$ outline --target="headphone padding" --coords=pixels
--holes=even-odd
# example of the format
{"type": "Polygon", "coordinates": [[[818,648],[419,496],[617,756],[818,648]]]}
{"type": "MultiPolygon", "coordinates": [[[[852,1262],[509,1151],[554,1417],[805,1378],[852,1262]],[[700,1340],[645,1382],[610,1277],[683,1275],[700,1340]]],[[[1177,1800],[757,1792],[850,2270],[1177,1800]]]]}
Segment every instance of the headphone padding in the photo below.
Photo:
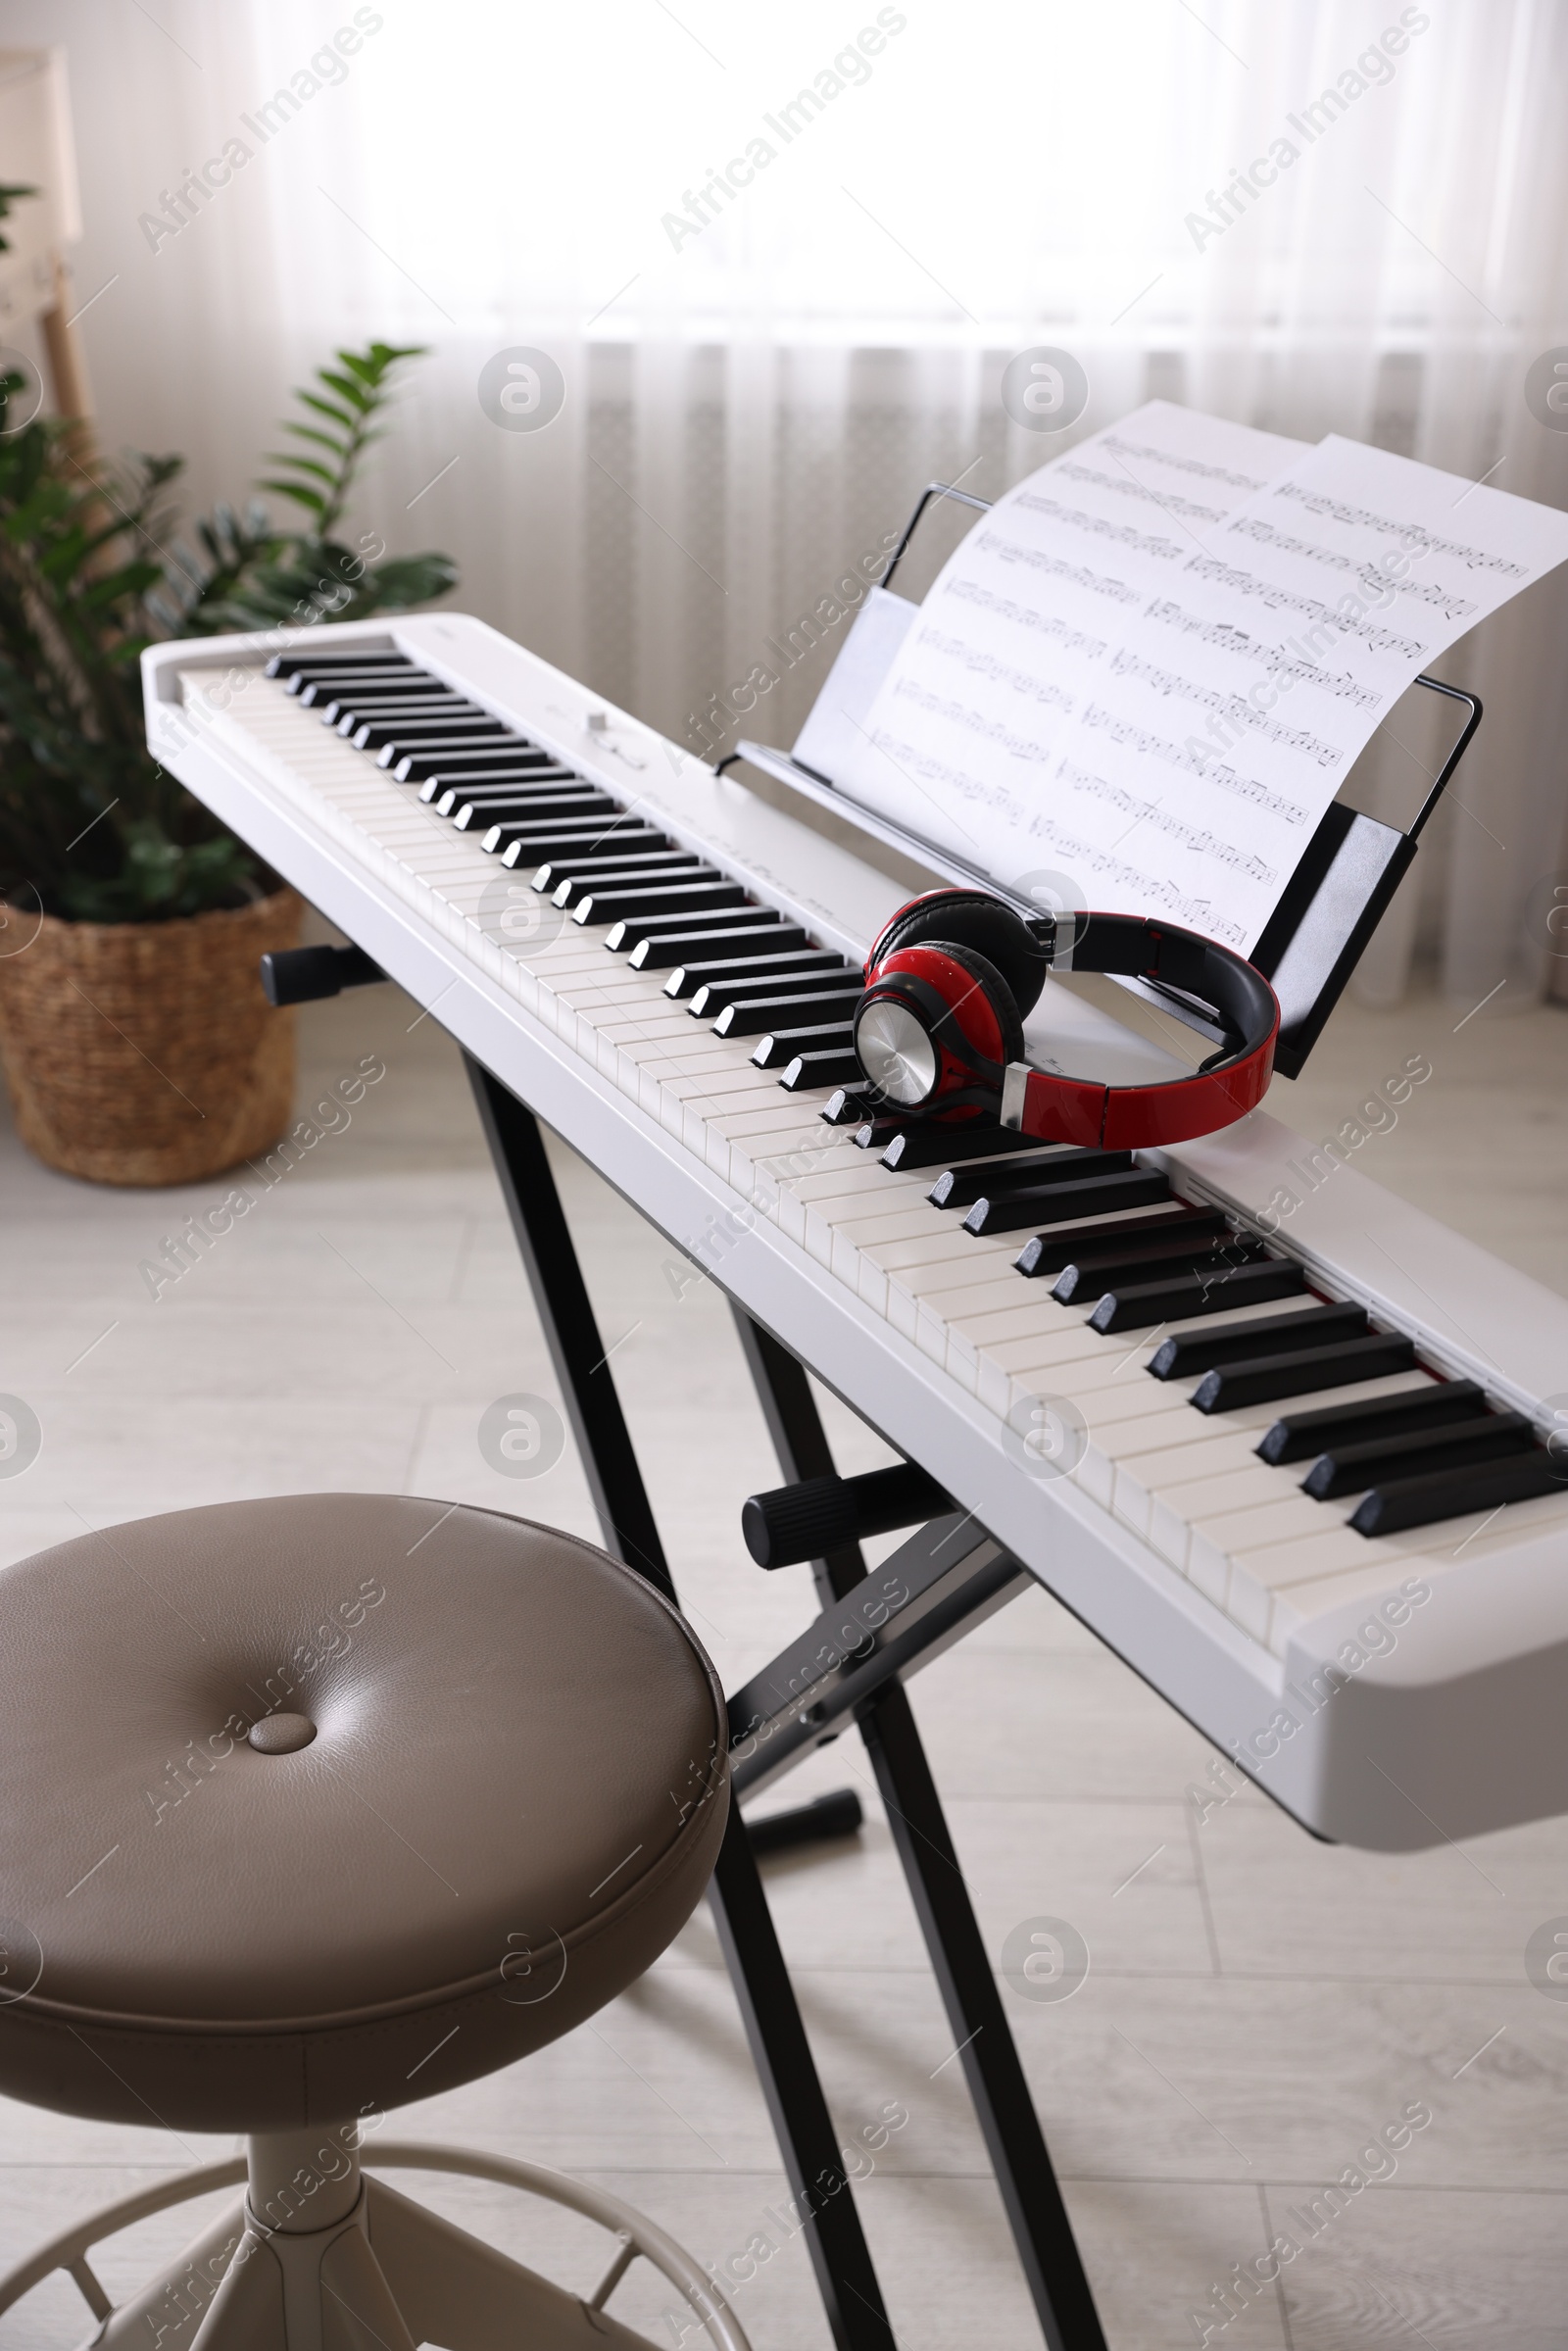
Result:
{"type": "Polygon", "coordinates": [[[1044,953],[1031,939],[1019,914],[986,891],[955,888],[931,893],[911,903],[893,917],[874,946],[868,969],[874,970],[888,955],[916,945],[957,946],[981,956],[1004,981],[1020,1019],[1036,1004],[1050,965],[1044,953]]]}
{"type": "Polygon", "coordinates": [[[1024,1059],[1025,1050],[1022,1018],[1012,990],[1003,971],[983,954],[946,938],[920,939],[918,945],[948,955],[980,986],[993,1009],[1002,1038],[1002,1065],[1024,1059]]]}

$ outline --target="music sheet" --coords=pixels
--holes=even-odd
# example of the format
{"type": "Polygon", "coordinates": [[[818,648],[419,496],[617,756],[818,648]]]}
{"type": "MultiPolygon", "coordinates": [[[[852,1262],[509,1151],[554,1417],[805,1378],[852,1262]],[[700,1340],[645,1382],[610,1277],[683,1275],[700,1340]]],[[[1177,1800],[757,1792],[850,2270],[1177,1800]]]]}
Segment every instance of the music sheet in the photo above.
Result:
{"type": "Polygon", "coordinates": [[[934,583],[868,713],[858,759],[835,781],[851,796],[915,829],[999,880],[1044,900],[1164,916],[1248,952],[1256,941],[1326,808],[1381,719],[1431,660],[1520,589],[1568,556],[1568,515],[1334,435],[1312,448],[1156,401],[1081,444],[1014,487],[973,527],[934,583]]]}

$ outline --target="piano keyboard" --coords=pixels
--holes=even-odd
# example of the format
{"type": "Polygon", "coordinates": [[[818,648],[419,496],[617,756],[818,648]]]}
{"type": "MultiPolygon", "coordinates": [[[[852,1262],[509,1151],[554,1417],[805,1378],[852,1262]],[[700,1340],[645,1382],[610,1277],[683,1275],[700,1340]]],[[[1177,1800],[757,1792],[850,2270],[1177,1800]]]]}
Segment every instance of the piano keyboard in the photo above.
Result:
{"type": "MultiPolygon", "coordinates": [[[[1568,1489],[1543,1440],[1550,1364],[1568,1386],[1568,1306],[1346,1170],[1278,1234],[1260,1216],[1299,1140],[1261,1112],[1226,1136],[1157,1153],[1027,1147],[1001,1129],[958,1135],[873,1119],[856,1102],[850,1020],[864,945],[905,892],[887,876],[708,770],[476,623],[445,615],[379,632],[322,629],[269,661],[236,639],[147,656],[152,748],[693,1254],[1173,1699],[1315,1828],[1375,1843],[1422,1844],[1435,1833],[1427,1812],[1362,1768],[1388,1718],[1389,1755],[1406,1755],[1395,1715],[1411,1677],[1431,1691],[1480,1664],[1474,1618],[1490,1616],[1487,1656],[1520,1648],[1497,1592],[1531,1592],[1538,1648],[1568,1639],[1568,1489]],[[618,1164],[617,1106],[714,1205],[670,1207],[618,1164]],[[493,1041],[509,1013],[515,1029],[553,1042],[554,1108],[543,1065],[509,1072],[493,1041]],[[1342,1688],[1334,1705],[1290,1700],[1338,1657],[1342,1688]],[[487,1001],[486,1038],[465,1032],[466,981],[487,1001]]],[[[1568,1788],[1497,1791],[1494,1762],[1481,1793],[1453,1794],[1439,1835],[1568,1804],[1568,1788]]]]}

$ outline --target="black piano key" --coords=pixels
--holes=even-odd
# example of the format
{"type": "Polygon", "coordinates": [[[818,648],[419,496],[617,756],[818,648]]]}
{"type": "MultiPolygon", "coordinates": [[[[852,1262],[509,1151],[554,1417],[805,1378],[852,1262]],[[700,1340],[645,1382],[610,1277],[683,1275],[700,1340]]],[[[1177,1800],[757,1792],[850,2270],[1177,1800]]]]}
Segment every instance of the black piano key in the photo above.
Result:
{"type": "Polygon", "coordinates": [[[557,780],[577,780],[574,770],[541,753],[517,751],[504,767],[482,766],[472,770],[461,759],[449,763],[444,769],[423,779],[417,788],[421,800],[434,803],[450,790],[502,790],[511,785],[522,789],[557,780]]]}
{"type": "Polygon", "coordinates": [[[502,805],[484,802],[474,803],[472,824],[498,827],[507,842],[519,843],[519,857],[513,862],[530,863],[529,844],[546,838],[579,845],[583,865],[602,860],[599,853],[623,858],[658,853],[687,856],[645,818],[630,815],[601,795],[587,808],[564,797],[560,803],[543,793],[535,803],[518,803],[514,812],[508,812],[502,805]]]}
{"type": "Polygon", "coordinates": [[[1499,1412],[1414,1432],[1340,1446],[1319,1456],[1302,1481],[1302,1491],[1324,1501],[1385,1486],[1391,1480],[1403,1480],[1527,1451],[1536,1444],[1534,1427],[1522,1414],[1499,1412]]]}
{"type": "Polygon", "coordinates": [[[1092,1176],[1084,1180],[1034,1189],[993,1201],[987,1198],[976,1201],[963,1218],[963,1230],[977,1236],[1023,1230],[1032,1225],[1047,1225],[1129,1208],[1146,1207],[1171,1197],[1167,1181],[1158,1171],[1134,1168],[1125,1172],[1092,1176]]]}
{"type": "MultiPolygon", "coordinates": [[[[410,702],[407,706],[371,707],[358,716],[348,710],[336,729],[357,748],[379,756],[389,752],[395,758],[398,735],[404,736],[403,748],[413,751],[438,747],[448,740],[456,752],[476,744],[487,748],[491,737],[506,741],[521,753],[532,747],[506,722],[474,705],[457,709],[438,701],[410,702]]],[[[391,758],[381,758],[381,764],[391,764],[391,758]]]]}
{"type": "Polygon", "coordinates": [[[903,1122],[896,1117],[883,1115],[866,1118],[858,1128],[852,1138],[854,1145],[860,1150],[882,1153],[879,1164],[887,1165],[885,1151],[904,1130],[903,1122]]]}
{"type": "Polygon", "coordinates": [[[1485,1405],[1485,1393],[1480,1384],[1454,1379],[1377,1398],[1368,1398],[1283,1416],[1270,1426],[1255,1451],[1270,1464],[1286,1464],[1314,1457],[1327,1450],[1470,1419],[1485,1405]]]}
{"type": "Polygon", "coordinates": [[[697,917],[684,913],[628,917],[612,926],[606,943],[612,952],[626,953],[634,968],[666,971],[693,955],[717,956],[730,942],[747,953],[781,952],[788,947],[808,945],[806,932],[798,926],[782,923],[761,906],[744,905],[736,907],[715,908],[697,917]]]}
{"type": "Polygon", "coordinates": [[[482,846],[508,868],[529,870],[544,857],[568,853],[578,847],[591,847],[603,839],[613,839],[622,846],[635,847],[642,839],[641,828],[630,822],[622,822],[601,809],[584,820],[575,810],[563,810],[559,821],[507,818],[488,823],[482,846]]]}
{"type": "MultiPolygon", "coordinates": [[[[583,834],[564,825],[559,831],[547,823],[521,840],[510,839],[500,855],[500,862],[530,882],[540,860],[575,857],[583,845],[583,834]]],[[[480,837],[480,846],[494,856],[498,851],[491,845],[501,828],[490,828],[480,837]]],[[[469,832],[478,832],[477,824],[469,832]]]]}
{"type": "Polygon", "coordinates": [[[1389,1333],[1348,1338],[1344,1342],[1220,1364],[1206,1371],[1189,1401],[1204,1414],[1232,1410],[1398,1373],[1415,1364],[1414,1343],[1403,1335],[1389,1333]]]}
{"type": "Polygon", "coordinates": [[[298,698],[315,697],[307,706],[319,708],[324,697],[335,695],[341,699],[362,692],[368,697],[390,695],[410,700],[464,694],[466,690],[421,667],[412,665],[380,670],[357,665],[351,668],[303,670],[288,682],[288,691],[298,698]]]}
{"type": "Polygon", "coordinates": [[[494,743],[482,737],[470,742],[431,744],[398,758],[378,755],[378,763],[389,771],[395,781],[418,785],[437,774],[445,774],[448,780],[476,780],[484,774],[513,769],[527,762],[530,748],[518,737],[494,743]]]}
{"type": "Polygon", "coordinates": [[[459,703],[446,710],[428,703],[411,707],[406,710],[330,702],[320,713],[321,724],[358,748],[366,748],[357,741],[361,731],[373,724],[407,719],[411,725],[420,724],[439,715],[446,719],[454,732],[483,719],[487,715],[470,705],[459,703]]]}
{"type": "Polygon", "coordinates": [[[405,754],[445,753],[450,756],[506,749],[517,754],[528,748],[505,723],[486,714],[445,716],[433,713],[425,716],[369,718],[341,730],[355,748],[373,756],[380,765],[390,767],[405,754]]]}
{"type": "MultiPolygon", "coordinates": [[[[491,810],[470,808],[461,810],[454,822],[461,828],[479,838],[481,848],[513,868],[531,869],[541,857],[555,851],[571,848],[586,837],[574,821],[582,811],[574,803],[559,808],[556,824],[550,821],[550,811],[528,820],[514,818],[497,820],[491,810]]],[[[609,822],[607,812],[588,810],[596,823],[609,822]]]]}
{"type": "Polygon", "coordinates": [[[308,679],[288,689],[303,708],[309,708],[324,727],[348,733],[343,723],[352,708],[359,710],[361,720],[368,721],[392,710],[410,709],[436,713],[456,706],[466,715],[473,714],[475,707],[465,698],[455,697],[437,681],[379,686],[348,679],[308,679]]]}
{"type": "Polygon", "coordinates": [[[1104,1293],[1089,1318],[1090,1328],[1106,1335],[1135,1330],[1298,1295],[1306,1289],[1305,1270],[1294,1259],[1263,1257],[1251,1262],[1198,1265],[1157,1280],[1128,1282],[1104,1293]]]}
{"type": "MultiPolygon", "coordinates": [[[[347,684],[352,679],[364,679],[367,685],[373,679],[383,679],[390,684],[413,684],[431,675],[401,654],[370,654],[356,660],[354,654],[345,654],[337,661],[296,659],[288,671],[276,670],[269,660],[265,675],[284,678],[284,693],[297,696],[316,684],[347,684]]],[[[440,679],[430,676],[430,685],[440,684],[440,679]]]]}
{"type": "Polygon", "coordinates": [[[1173,1200],[1171,1213],[1125,1218],[1118,1222],[1090,1224],[1039,1233],[1031,1238],[1015,1261],[1015,1269],[1029,1278],[1043,1278],[1062,1271],[1083,1250],[1125,1247],[1149,1237],[1169,1238],[1173,1247],[1177,1236],[1193,1241],[1225,1235],[1230,1230],[1226,1216],[1219,1210],[1195,1210],[1173,1200]]]}
{"type": "Polygon", "coordinates": [[[543,856],[575,847],[591,852],[602,841],[614,840],[631,852],[662,842],[663,837],[640,820],[625,817],[614,804],[565,794],[559,796],[543,795],[522,813],[501,814],[495,805],[479,801],[461,804],[453,816],[460,829],[497,834],[508,853],[503,861],[531,868],[543,856]]]}
{"type": "Polygon", "coordinates": [[[300,670],[374,670],[399,664],[407,670],[416,667],[412,654],[401,654],[391,647],[371,647],[368,644],[348,644],[337,654],[318,654],[314,650],[297,654],[273,654],[266,668],[265,677],[296,677],[300,670]]]}
{"type": "Polygon", "coordinates": [[[782,996],[769,992],[729,1002],[718,1013],[714,1023],[715,1034],[730,1037],[762,1036],[786,1023],[797,1028],[828,1022],[848,1024],[863,991],[858,982],[854,986],[793,996],[782,996]]]}
{"type": "Polygon", "coordinates": [[[368,695],[435,696],[463,691],[428,671],[414,665],[378,669],[359,665],[349,668],[300,670],[287,683],[286,690],[309,707],[320,708],[323,698],[361,692],[368,695]]]}
{"type": "Polygon", "coordinates": [[[1344,1338],[1358,1338],[1368,1332],[1367,1310],[1349,1302],[1339,1304],[1320,1304],[1297,1314],[1274,1316],[1174,1335],[1163,1344],[1148,1368],[1156,1379],[1187,1378],[1216,1365],[1230,1365],[1251,1357],[1313,1348],[1344,1338]]]}
{"type": "MultiPolygon", "coordinates": [[[[605,869],[647,864],[655,874],[668,868],[656,860],[681,858],[688,867],[695,863],[688,853],[675,849],[662,833],[637,825],[601,824],[597,830],[588,825],[579,830],[565,825],[550,828],[565,846],[539,853],[540,860],[529,875],[531,886],[542,892],[559,888],[568,880],[584,880],[597,873],[603,878],[612,878],[605,869]]],[[[532,838],[543,839],[545,827],[532,838]]],[[[531,836],[522,833],[520,840],[527,842],[531,836]]]]}
{"type": "Polygon", "coordinates": [[[696,1000],[709,986],[743,984],[756,980],[835,973],[845,968],[843,958],[830,950],[804,949],[750,955],[743,951],[728,956],[707,956],[673,967],[662,992],[674,1001],[696,1000]]]}
{"type": "Polygon", "coordinates": [[[846,1022],[829,1022],[771,1033],[762,1037],[750,1058],[757,1067],[768,1069],[790,1064],[803,1055],[842,1050],[853,1045],[853,1028],[846,1022]]]}
{"type": "Polygon", "coordinates": [[[1057,1302],[1086,1304],[1128,1283],[1154,1282],[1197,1266],[1219,1272],[1227,1266],[1250,1262],[1262,1255],[1263,1244],[1256,1239],[1211,1230],[1195,1237],[1170,1238],[1113,1249],[1085,1250],[1062,1269],[1051,1294],[1057,1302]]]}
{"type": "Polygon", "coordinates": [[[593,823],[627,822],[645,831],[654,829],[644,817],[628,818],[618,803],[585,779],[564,776],[514,787],[498,793],[466,786],[456,793],[452,813],[458,819],[467,808],[475,811],[466,830],[479,821],[506,824],[509,837],[525,837],[527,830],[549,819],[586,827],[593,823]]]}
{"type": "Polygon", "coordinates": [[[359,709],[366,719],[381,714],[388,709],[422,708],[439,710],[456,706],[469,712],[476,707],[434,680],[383,680],[374,682],[337,677],[328,679],[309,678],[290,690],[302,706],[313,710],[325,727],[338,728],[352,707],[359,709]]]}
{"type": "MultiPolygon", "coordinates": [[[[547,772],[518,779],[450,785],[454,816],[467,805],[490,811],[494,819],[524,824],[541,814],[571,807],[585,818],[600,810],[619,820],[624,814],[619,803],[587,779],[570,773],[558,775],[547,772]]],[[[650,830],[647,817],[629,819],[650,830]]],[[[448,797],[443,790],[434,806],[448,797]]]]}
{"type": "Polygon", "coordinates": [[[900,1123],[883,1155],[882,1164],[892,1170],[915,1171],[931,1167],[947,1168],[976,1158],[989,1158],[1040,1151],[1040,1140],[981,1118],[970,1121],[946,1123],[936,1120],[900,1123]]]}
{"type": "MultiPolygon", "coordinates": [[[[768,958],[752,967],[738,966],[728,972],[710,975],[691,991],[690,1011],[697,1018],[714,1018],[730,1004],[754,998],[771,996],[779,999],[843,992],[847,987],[858,991],[861,985],[858,968],[847,966],[828,951],[768,958]]],[[[666,983],[665,994],[675,994],[673,984],[666,983]]]]}
{"type": "Polygon", "coordinates": [[[701,871],[700,862],[685,852],[652,849],[642,855],[612,857],[603,861],[582,863],[577,853],[569,853],[542,864],[533,877],[534,888],[547,891],[556,906],[570,907],[588,891],[635,881],[653,881],[701,871]],[[542,873],[555,876],[553,885],[539,878],[542,873]]]}
{"type": "Polygon", "coordinates": [[[779,1078],[780,1087],[791,1092],[832,1088],[852,1084],[861,1076],[858,1060],[852,1048],[802,1053],[786,1066],[779,1078]]]}
{"type": "Polygon", "coordinates": [[[357,749],[373,754],[381,767],[392,767],[402,756],[419,753],[462,752],[470,748],[522,747],[521,742],[503,722],[486,715],[473,718],[389,719],[384,722],[368,721],[356,727],[348,738],[357,749]]]}
{"type": "Polygon", "coordinates": [[[467,700],[443,691],[412,698],[340,693],[324,703],[312,706],[318,709],[321,723],[352,741],[363,726],[407,719],[413,725],[438,719],[451,721],[455,730],[467,725],[471,720],[488,718],[489,714],[467,700]]]}
{"type": "Polygon", "coordinates": [[[514,778],[493,783],[452,783],[448,778],[436,778],[420,788],[420,803],[431,806],[438,815],[452,816],[469,803],[497,810],[530,811],[540,800],[548,807],[575,794],[591,796],[596,807],[609,798],[564,769],[514,778]]]}
{"type": "MultiPolygon", "coordinates": [[[[564,819],[559,825],[546,822],[531,828],[520,838],[513,836],[494,846],[497,835],[504,835],[504,827],[486,827],[479,843],[492,855],[500,854],[500,861],[532,885],[532,877],[541,861],[554,860],[563,871],[561,860],[570,857],[575,861],[584,848],[598,837],[593,833],[586,835],[572,823],[564,819]]],[[[626,854],[634,857],[641,854],[635,837],[621,836],[626,854]]],[[[485,821],[482,814],[470,830],[477,833],[485,821]]]]}
{"type": "Polygon", "coordinates": [[[458,829],[482,833],[496,830],[502,843],[536,835],[554,820],[559,824],[575,818],[608,823],[618,813],[617,805],[587,787],[542,793],[529,799],[504,804],[482,799],[459,801],[451,818],[458,829]]]}
{"type": "Polygon", "coordinates": [[[933,1205],[945,1209],[964,1208],[983,1199],[999,1203],[1018,1193],[1033,1192],[1059,1182],[1076,1181],[1086,1176],[1118,1173],[1133,1167],[1131,1151],[1102,1151],[1097,1149],[1053,1147],[1043,1150],[1037,1144],[1035,1154],[1005,1164],[945,1169],[927,1196],[933,1205]]]}
{"type": "Polygon", "coordinates": [[[438,714],[450,711],[455,705],[470,710],[483,709],[462,691],[433,676],[417,673],[364,677],[338,674],[329,678],[310,678],[299,687],[297,698],[307,707],[323,712],[333,700],[338,704],[340,718],[362,700],[367,718],[377,718],[403,711],[413,712],[427,709],[438,714]]]}
{"type": "Polygon", "coordinates": [[[1504,1505],[1568,1491],[1568,1464],[1542,1445],[1513,1458],[1386,1481],[1366,1494],[1348,1520],[1349,1527],[1366,1537],[1388,1536],[1419,1526],[1477,1513],[1494,1514],[1504,1505]]]}
{"type": "Polygon", "coordinates": [[[745,905],[746,893],[742,886],[716,877],[711,881],[621,887],[585,896],[573,910],[572,919],[583,925],[612,924],[630,915],[690,911],[694,917],[727,906],[745,905]]]}
{"type": "MultiPolygon", "coordinates": [[[[835,1090],[818,1113],[820,1119],[831,1126],[859,1125],[874,1116],[874,1106],[866,1096],[845,1086],[835,1090]]],[[[894,1120],[887,1123],[890,1134],[901,1122],[894,1120]]]]}

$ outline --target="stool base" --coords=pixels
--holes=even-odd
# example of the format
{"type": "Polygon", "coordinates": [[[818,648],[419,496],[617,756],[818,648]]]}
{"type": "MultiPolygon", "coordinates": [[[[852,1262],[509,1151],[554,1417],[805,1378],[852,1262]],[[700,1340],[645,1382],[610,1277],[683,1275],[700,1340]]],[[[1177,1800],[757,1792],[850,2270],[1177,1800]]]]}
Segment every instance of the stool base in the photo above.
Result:
{"type": "Polygon", "coordinates": [[[414,2351],[426,2342],[450,2351],[651,2351],[650,2338],[619,2324],[604,2305],[639,2256],[662,2273],[690,2311],[691,2339],[723,2351],[750,2351],[727,2303],[698,2264],[647,2218],[618,2199],[551,2170],[472,2150],[399,2141],[374,2150],[376,2170],[406,2168],[484,2179],[562,2204],[614,2232],[618,2247],[596,2290],[584,2301],[371,2177],[364,2180],[352,2210],[316,2230],[259,2226],[247,2199],[238,2200],[211,2223],[172,2266],[116,2309],[86,2260],[92,2246],[151,2214],[246,2180],[245,2157],[195,2170],[102,2210],[57,2237],[0,2280],[0,2315],[56,2270],[72,2276],[100,2325],[90,2342],[98,2351],[414,2351]]]}

